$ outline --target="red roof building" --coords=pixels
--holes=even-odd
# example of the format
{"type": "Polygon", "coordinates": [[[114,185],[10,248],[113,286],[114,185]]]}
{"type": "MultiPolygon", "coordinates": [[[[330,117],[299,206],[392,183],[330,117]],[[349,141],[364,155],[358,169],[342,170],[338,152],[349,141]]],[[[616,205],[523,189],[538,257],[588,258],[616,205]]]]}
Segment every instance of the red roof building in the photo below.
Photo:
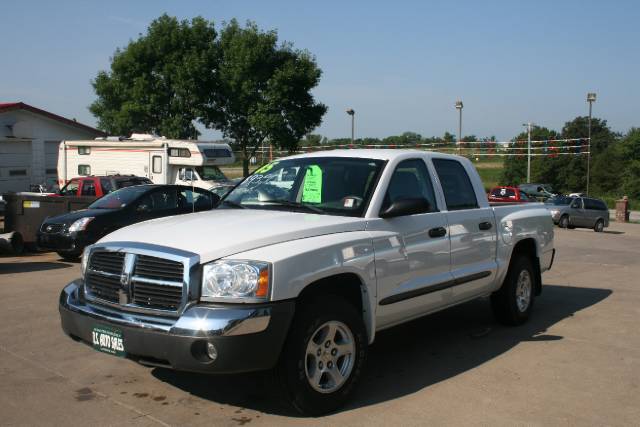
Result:
{"type": "Polygon", "coordinates": [[[0,106],[0,193],[11,191],[28,191],[31,185],[42,184],[50,186],[57,182],[57,170],[58,148],[61,140],[83,140],[106,136],[104,132],[89,126],[22,102],[2,102],[0,106]]]}

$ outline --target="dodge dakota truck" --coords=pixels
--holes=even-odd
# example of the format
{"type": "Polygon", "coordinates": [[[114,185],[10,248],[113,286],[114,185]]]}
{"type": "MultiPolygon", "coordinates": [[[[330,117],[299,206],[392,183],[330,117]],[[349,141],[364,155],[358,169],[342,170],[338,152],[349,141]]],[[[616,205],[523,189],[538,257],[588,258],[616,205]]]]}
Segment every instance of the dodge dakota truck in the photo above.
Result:
{"type": "Polygon", "coordinates": [[[282,158],[259,168],[226,196],[217,210],[148,221],[117,230],[86,249],[81,262],[81,277],[64,287],[59,300],[62,327],[68,335],[100,351],[132,359],[142,364],[209,374],[270,370],[286,402],[304,414],[316,415],[334,411],[352,396],[363,371],[369,344],[374,342],[376,332],[479,297],[488,297],[498,321],[514,326],[526,321],[542,288],[541,273],[551,268],[555,253],[552,217],[542,204],[489,206],[478,172],[464,157],[410,150],[338,150],[282,158]]]}

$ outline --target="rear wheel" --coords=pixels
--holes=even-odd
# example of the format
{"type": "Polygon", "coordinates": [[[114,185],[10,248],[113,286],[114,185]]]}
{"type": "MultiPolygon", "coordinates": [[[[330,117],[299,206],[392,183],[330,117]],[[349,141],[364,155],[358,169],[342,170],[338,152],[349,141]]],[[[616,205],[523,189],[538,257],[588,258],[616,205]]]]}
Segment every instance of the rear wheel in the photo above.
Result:
{"type": "Polygon", "coordinates": [[[361,317],[354,307],[340,297],[323,297],[299,307],[275,373],[286,403],[291,405],[302,414],[316,416],[334,411],[344,404],[353,394],[365,362],[367,351],[367,342],[365,330],[361,317]]]}
{"type": "Polygon", "coordinates": [[[512,262],[509,268],[505,281],[500,289],[491,295],[491,300],[492,308],[497,319],[502,323],[509,325],[518,325],[527,321],[533,308],[534,298],[535,275],[533,265],[530,257],[523,255],[519,255],[512,262]]]}
{"type": "Polygon", "coordinates": [[[594,231],[597,232],[602,232],[604,229],[604,221],[601,219],[599,219],[596,223],[594,227],[594,231]]]}

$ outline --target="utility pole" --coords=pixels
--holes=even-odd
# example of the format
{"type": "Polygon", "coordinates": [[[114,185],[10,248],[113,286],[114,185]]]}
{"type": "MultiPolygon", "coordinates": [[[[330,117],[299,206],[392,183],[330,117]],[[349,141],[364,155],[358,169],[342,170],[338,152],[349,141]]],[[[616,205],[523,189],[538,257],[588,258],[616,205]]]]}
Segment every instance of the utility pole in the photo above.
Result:
{"type": "Polygon", "coordinates": [[[591,142],[591,133],[592,111],[592,103],[596,101],[596,93],[587,93],[587,101],[589,104],[588,128],[588,136],[587,171],[587,182],[586,191],[588,197],[589,195],[590,171],[591,142]]]}
{"type": "Polygon", "coordinates": [[[527,122],[529,123],[523,124],[523,126],[527,126],[528,138],[528,145],[527,166],[527,183],[531,183],[531,130],[534,125],[535,127],[535,124],[531,122],[527,122]]]}
{"type": "Polygon", "coordinates": [[[351,116],[351,140],[352,144],[354,144],[354,140],[355,134],[354,129],[356,128],[354,127],[355,111],[351,108],[346,110],[346,113],[351,116]]]}

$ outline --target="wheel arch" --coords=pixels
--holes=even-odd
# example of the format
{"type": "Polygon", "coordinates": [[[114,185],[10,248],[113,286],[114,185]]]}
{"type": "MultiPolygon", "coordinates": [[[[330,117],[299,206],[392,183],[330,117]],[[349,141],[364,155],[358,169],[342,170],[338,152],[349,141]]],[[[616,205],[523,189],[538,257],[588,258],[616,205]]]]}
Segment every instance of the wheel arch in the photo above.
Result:
{"type": "Polygon", "coordinates": [[[514,247],[511,254],[509,268],[511,268],[511,265],[516,258],[523,255],[529,257],[532,262],[534,270],[534,281],[535,279],[534,287],[535,295],[540,295],[542,290],[542,283],[540,263],[540,259],[538,255],[538,244],[534,238],[526,238],[517,242],[514,247]]]}
{"type": "Polygon", "coordinates": [[[296,302],[298,307],[305,302],[313,299],[319,296],[334,295],[345,299],[348,303],[352,305],[361,316],[366,330],[369,342],[373,341],[375,329],[375,321],[373,309],[370,299],[370,294],[364,281],[358,274],[351,272],[341,272],[324,277],[313,281],[306,285],[301,291],[296,299],[296,302]]]}

